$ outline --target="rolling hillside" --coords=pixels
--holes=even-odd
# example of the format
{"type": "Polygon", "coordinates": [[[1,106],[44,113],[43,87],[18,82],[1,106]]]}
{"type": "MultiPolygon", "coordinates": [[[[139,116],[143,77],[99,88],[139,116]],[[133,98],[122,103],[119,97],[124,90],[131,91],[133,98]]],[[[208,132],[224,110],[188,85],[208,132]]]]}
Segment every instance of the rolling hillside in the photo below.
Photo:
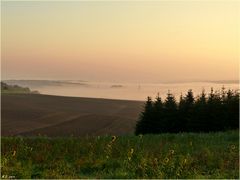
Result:
{"type": "Polygon", "coordinates": [[[40,135],[55,136],[67,136],[72,135],[76,136],[87,135],[96,135],[115,134],[113,135],[132,134],[134,131],[135,124],[144,102],[136,101],[110,100],[104,99],[83,98],[73,97],[65,97],[34,94],[2,94],[1,100],[2,114],[1,121],[2,119],[2,136],[27,135],[40,135]]]}

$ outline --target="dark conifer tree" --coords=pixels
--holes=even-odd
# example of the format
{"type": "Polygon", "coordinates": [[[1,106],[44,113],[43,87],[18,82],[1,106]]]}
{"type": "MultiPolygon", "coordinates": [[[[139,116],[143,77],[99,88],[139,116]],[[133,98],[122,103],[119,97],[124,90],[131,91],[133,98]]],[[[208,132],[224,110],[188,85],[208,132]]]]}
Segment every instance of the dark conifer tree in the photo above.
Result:
{"type": "Polygon", "coordinates": [[[154,103],[154,107],[156,111],[162,111],[163,105],[163,103],[160,96],[159,97],[159,92],[154,103]]]}
{"type": "Polygon", "coordinates": [[[213,131],[213,125],[215,125],[211,122],[209,121],[215,121],[214,117],[212,117],[214,105],[214,95],[213,88],[211,88],[210,94],[208,96],[206,107],[206,113],[209,115],[206,117],[206,121],[209,123],[203,128],[205,131],[213,131]]]}
{"type": "Polygon", "coordinates": [[[203,90],[200,96],[198,96],[195,100],[192,90],[188,91],[184,98],[181,94],[179,103],[177,105],[175,98],[169,91],[164,102],[163,103],[159,95],[159,93],[154,103],[149,96],[145,105],[144,110],[141,114],[137,123],[135,131],[136,134],[162,133],[166,132],[170,133],[183,132],[185,131],[198,132],[221,131],[229,129],[235,129],[239,128],[239,91],[228,90],[228,92],[225,91],[224,86],[221,92],[213,91],[212,87],[208,98],[203,90]]]}
{"type": "Polygon", "coordinates": [[[179,106],[183,106],[185,102],[184,103],[184,99],[182,93],[181,93],[179,102],[179,106]]]}
{"type": "Polygon", "coordinates": [[[190,91],[189,89],[185,98],[186,102],[189,107],[193,106],[194,100],[194,98],[192,90],[190,88],[190,91]]]}
{"type": "Polygon", "coordinates": [[[163,103],[160,96],[159,97],[159,92],[154,103],[153,111],[154,111],[153,123],[154,127],[152,128],[154,128],[154,132],[152,133],[159,133],[163,132],[164,128],[165,128],[164,115],[163,116],[164,111],[163,107],[163,103]]]}
{"type": "Polygon", "coordinates": [[[203,89],[201,95],[197,98],[194,104],[194,105],[191,123],[190,125],[191,127],[191,131],[196,132],[201,132],[205,131],[207,126],[208,126],[207,116],[206,109],[207,100],[206,95],[204,90],[203,89]]]}
{"type": "Polygon", "coordinates": [[[186,131],[186,124],[187,126],[185,115],[186,114],[185,105],[186,103],[184,98],[181,92],[179,103],[178,106],[178,110],[179,126],[179,131],[182,132],[186,131]]]}
{"type": "Polygon", "coordinates": [[[153,116],[153,103],[151,97],[148,97],[146,102],[144,108],[143,112],[141,112],[139,120],[136,125],[135,132],[135,134],[145,134],[150,133],[152,132],[151,125],[151,120],[153,116]]]}
{"type": "Polygon", "coordinates": [[[221,96],[216,90],[215,94],[212,87],[210,93],[207,101],[206,112],[208,114],[207,118],[208,124],[205,128],[206,131],[217,131],[221,129],[223,129],[224,123],[222,120],[223,119],[222,117],[223,115],[221,107],[222,108],[221,96]]]}
{"type": "Polygon", "coordinates": [[[239,93],[238,91],[228,90],[227,95],[224,102],[225,108],[227,113],[226,117],[226,121],[228,125],[227,125],[229,129],[235,129],[239,127],[239,93]]]}
{"type": "Polygon", "coordinates": [[[194,98],[192,90],[189,90],[184,98],[182,95],[180,96],[179,109],[178,111],[180,120],[181,120],[180,129],[180,131],[191,131],[191,123],[190,121],[193,115],[193,112],[194,98]]]}
{"type": "Polygon", "coordinates": [[[194,98],[192,90],[191,89],[189,90],[188,91],[185,97],[184,96],[185,102],[184,110],[185,114],[185,116],[184,114],[186,120],[185,121],[186,125],[185,129],[187,130],[185,131],[192,131],[192,127],[190,126],[191,122],[191,120],[194,116],[193,112],[194,98]]]}
{"type": "Polygon", "coordinates": [[[177,116],[177,104],[174,96],[169,91],[167,95],[166,99],[164,103],[164,121],[166,124],[166,129],[163,130],[166,132],[179,132],[179,128],[178,126],[179,120],[177,116]]]}

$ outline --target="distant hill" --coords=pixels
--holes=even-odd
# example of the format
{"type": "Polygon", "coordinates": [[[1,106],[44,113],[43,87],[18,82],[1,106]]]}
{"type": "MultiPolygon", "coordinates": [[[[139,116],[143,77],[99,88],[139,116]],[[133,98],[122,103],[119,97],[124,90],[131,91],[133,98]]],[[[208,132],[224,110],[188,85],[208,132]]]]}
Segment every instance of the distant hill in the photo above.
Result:
{"type": "Polygon", "coordinates": [[[17,85],[24,86],[32,87],[36,88],[44,86],[54,86],[56,87],[65,85],[64,86],[68,85],[71,86],[77,85],[88,86],[88,83],[85,81],[80,81],[82,80],[77,81],[67,80],[6,80],[2,81],[10,85],[19,84],[17,85]]]}
{"type": "Polygon", "coordinates": [[[239,82],[239,80],[219,80],[217,81],[205,81],[207,82],[221,84],[238,84],[239,82]]]}
{"type": "Polygon", "coordinates": [[[37,91],[31,91],[30,88],[26,87],[22,87],[17,85],[10,85],[6,83],[2,82],[1,83],[1,93],[28,93],[26,94],[30,93],[28,94],[32,93],[35,94],[39,94],[39,92],[37,91]]]}

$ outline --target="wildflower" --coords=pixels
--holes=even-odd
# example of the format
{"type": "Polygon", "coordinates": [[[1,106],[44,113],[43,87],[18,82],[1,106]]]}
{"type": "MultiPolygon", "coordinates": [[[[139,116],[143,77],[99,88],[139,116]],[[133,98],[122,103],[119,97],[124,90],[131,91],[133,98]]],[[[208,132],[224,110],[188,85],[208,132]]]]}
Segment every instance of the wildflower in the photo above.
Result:
{"type": "Polygon", "coordinates": [[[155,157],[153,162],[156,167],[158,164],[158,159],[156,158],[155,157]]]}
{"type": "Polygon", "coordinates": [[[164,160],[165,163],[168,163],[169,161],[170,160],[166,157],[164,160]]]}
{"type": "Polygon", "coordinates": [[[185,157],[184,162],[185,165],[187,163],[187,159],[185,157]]]}
{"type": "Polygon", "coordinates": [[[12,156],[14,157],[16,155],[16,151],[14,149],[12,156]]]}
{"type": "Polygon", "coordinates": [[[134,149],[132,147],[128,153],[128,160],[130,161],[134,152],[134,149]]]}
{"type": "Polygon", "coordinates": [[[134,152],[134,149],[132,147],[130,150],[130,151],[131,156],[134,152]]]}
{"type": "Polygon", "coordinates": [[[111,144],[106,145],[109,147],[107,148],[111,148],[111,144]]]}
{"type": "Polygon", "coordinates": [[[234,150],[236,148],[235,145],[231,145],[231,149],[234,150]]]}
{"type": "Polygon", "coordinates": [[[116,142],[114,141],[118,138],[116,136],[112,136],[112,142],[116,142]]]}
{"type": "Polygon", "coordinates": [[[172,154],[174,154],[174,150],[170,150],[170,154],[174,155],[172,154]]]}

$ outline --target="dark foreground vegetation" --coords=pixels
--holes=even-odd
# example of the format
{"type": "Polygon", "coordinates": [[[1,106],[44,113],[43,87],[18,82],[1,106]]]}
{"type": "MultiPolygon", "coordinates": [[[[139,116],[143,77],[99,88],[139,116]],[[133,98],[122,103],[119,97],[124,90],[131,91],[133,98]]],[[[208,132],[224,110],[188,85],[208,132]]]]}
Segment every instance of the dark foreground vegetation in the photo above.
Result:
{"type": "Polygon", "coordinates": [[[234,129],[239,129],[239,92],[237,91],[229,90],[227,91],[223,88],[220,92],[211,90],[211,91],[208,95],[203,91],[200,96],[194,97],[192,90],[189,90],[185,97],[181,96],[179,102],[176,102],[175,97],[170,93],[167,94],[165,101],[162,101],[159,95],[154,102],[148,97],[144,110],[141,114],[136,126],[135,133],[138,134],[153,134],[169,132],[169,133],[186,132],[203,132],[222,131],[234,129]]]}
{"type": "Polygon", "coordinates": [[[33,138],[11,137],[2,137],[1,142],[1,177],[4,178],[68,178],[204,178],[216,178],[239,179],[239,131],[227,131],[229,132],[207,133],[188,133],[132,136],[112,137],[111,136],[76,138],[72,137],[66,138],[57,138],[37,137],[33,138]]]}

